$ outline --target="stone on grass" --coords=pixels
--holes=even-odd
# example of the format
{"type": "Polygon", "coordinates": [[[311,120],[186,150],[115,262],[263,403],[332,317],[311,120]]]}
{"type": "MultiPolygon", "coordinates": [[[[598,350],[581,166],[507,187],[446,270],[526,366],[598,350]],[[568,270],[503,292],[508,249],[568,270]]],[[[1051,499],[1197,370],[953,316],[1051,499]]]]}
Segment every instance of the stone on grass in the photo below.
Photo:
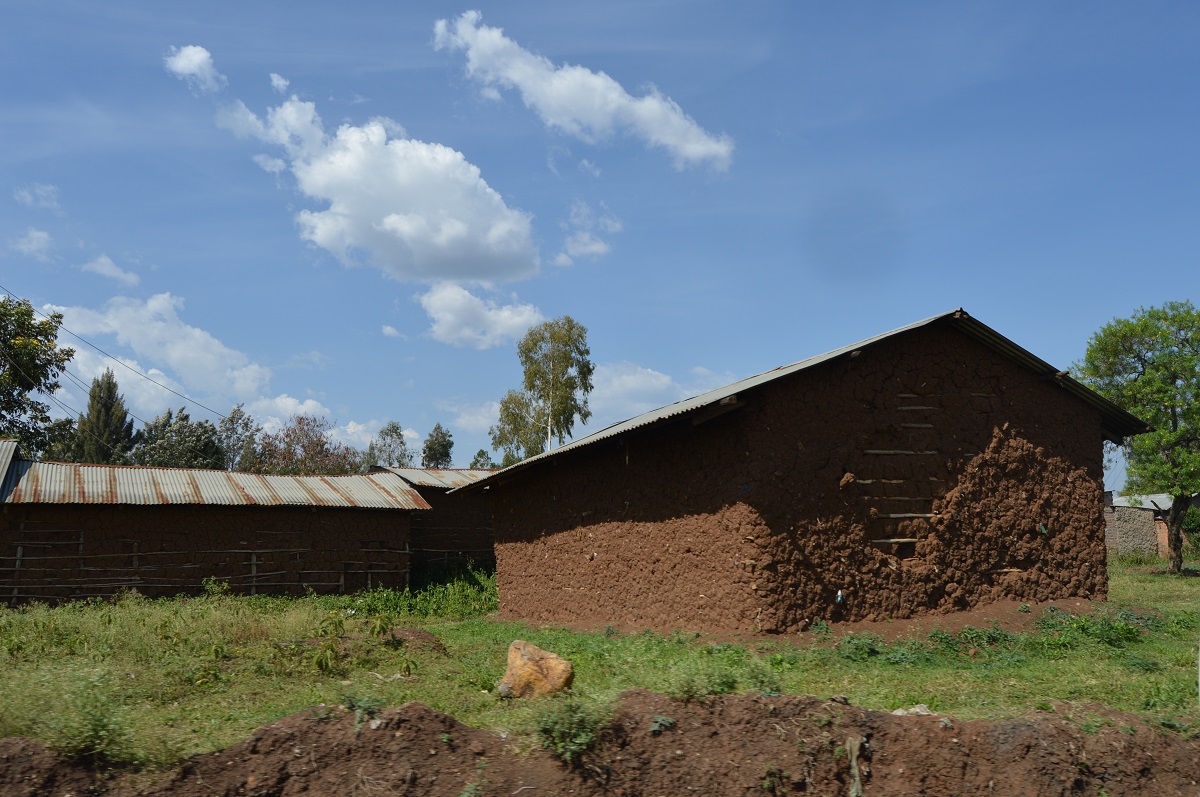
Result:
{"type": "Polygon", "coordinates": [[[571,663],[561,657],[522,640],[516,640],[509,646],[506,672],[498,687],[498,694],[504,698],[549,695],[570,687],[573,680],[573,668],[571,663]]]}

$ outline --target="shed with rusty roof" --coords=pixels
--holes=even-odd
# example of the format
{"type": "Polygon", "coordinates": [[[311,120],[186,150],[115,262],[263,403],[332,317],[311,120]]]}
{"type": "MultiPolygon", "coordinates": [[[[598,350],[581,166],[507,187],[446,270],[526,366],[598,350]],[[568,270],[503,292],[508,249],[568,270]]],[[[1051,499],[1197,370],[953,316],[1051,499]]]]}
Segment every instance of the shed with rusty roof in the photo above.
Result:
{"type": "Polygon", "coordinates": [[[791,632],[815,622],[894,618],[962,609],[1003,598],[1036,601],[1073,596],[1096,597],[1106,594],[1101,443],[1145,431],[1145,424],[959,309],[620,422],[459,489],[491,493],[501,615],[535,621],[624,627],[791,632]]]}
{"type": "Polygon", "coordinates": [[[466,492],[457,490],[485,478],[495,471],[484,469],[449,469],[380,467],[373,470],[393,473],[412,486],[431,507],[431,511],[414,514],[412,521],[411,550],[413,571],[419,584],[469,566],[491,571],[495,563],[490,510],[487,491],[466,492]]]}
{"type": "Polygon", "coordinates": [[[346,476],[281,476],[206,470],[37,462],[21,459],[12,441],[0,441],[0,599],[9,601],[67,599],[107,595],[131,587],[146,595],[159,596],[198,591],[206,579],[226,581],[235,592],[258,593],[347,592],[376,586],[405,587],[411,579],[411,519],[431,507],[409,483],[388,471],[346,476]]]}

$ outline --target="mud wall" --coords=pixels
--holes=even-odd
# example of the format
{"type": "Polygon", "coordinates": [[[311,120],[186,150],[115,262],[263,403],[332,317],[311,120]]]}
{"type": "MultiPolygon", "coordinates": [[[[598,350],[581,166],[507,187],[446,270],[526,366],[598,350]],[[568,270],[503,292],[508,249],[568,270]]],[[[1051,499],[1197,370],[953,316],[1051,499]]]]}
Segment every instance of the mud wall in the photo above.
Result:
{"type": "Polygon", "coordinates": [[[1100,418],[1093,409],[951,328],[934,325],[882,341],[869,348],[773,381],[725,406],[708,408],[666,426],[636,432],[562,455],[491,491],[502,614],[540,621],[640,627],[793,631],[817,620],[875,619],[954,610],[1005,597],[1032,601],[1105,594],[1100,418]]]}
{"type": "Polygon", "coordinates": [[[487,493],[450,493],[444,488],[420,487],[416,488],[430,505],[432,510],[417,513],[412,517],[411,546],[413,572],[421,578],[432,578],[445,571],[468,565],[491,570],[495,563],[491,517],[487,493]]]}
{"type": "Polygon", "coordinates": [[[1158,530],[1153,511],[1140,507],[1105,507],[1105,544],[1115,555],[1125,555],[1135,553],[1142,553],[1152,556],[1160,555],[1158,530]]]}
{"type": "Polygon", "coordinates": [[[150,597],[199,592],[206,577],[227,581],[236,593],[350,592],[377,586],[404,588],[409,578],[409,512],[328,508],[268,507],[81,505],[30,505],[7,505],[0,517],[0,601],[56,600],[108,595],[131,587],[150,597]]]}

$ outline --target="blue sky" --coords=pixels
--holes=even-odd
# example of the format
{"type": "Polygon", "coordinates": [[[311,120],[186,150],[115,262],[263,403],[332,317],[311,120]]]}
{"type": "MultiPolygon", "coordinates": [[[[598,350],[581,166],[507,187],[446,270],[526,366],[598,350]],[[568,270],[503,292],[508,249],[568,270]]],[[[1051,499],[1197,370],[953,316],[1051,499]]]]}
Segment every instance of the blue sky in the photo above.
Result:
{"type": "MultiPolygon", "coordinates": [[[[484,446],[498,399],[521,380],[514,342],[531,323],[568,313],[587,327],[597,375],[587,431],[716,386],[958,307],[1062,368],[1081,358],[1089,335],[1110,319],[1171,299],[1197,299],[1200,7],[1187,3],[521,2],[452,7],[442,3],[102,3],[0,2],[0,284],[39,307],[63,311],[68,327],[128,365],[222,413],[240,401],[268,428],[298,411],[334,419],[342,439],[362,446],[385,421],[397,420],[419,440],[439,421],[454,433],[456,465],[484,446]]],[[[114,370],[132,411],[145,420],[183,401],[119,365],[114,370]]],[[[107,365],[102,356],[64,335],[80,351],[71,369],[85,385],[107,365]]],[[[68,379],[59,400],[78,410],[87,392],[68,379]]]]}

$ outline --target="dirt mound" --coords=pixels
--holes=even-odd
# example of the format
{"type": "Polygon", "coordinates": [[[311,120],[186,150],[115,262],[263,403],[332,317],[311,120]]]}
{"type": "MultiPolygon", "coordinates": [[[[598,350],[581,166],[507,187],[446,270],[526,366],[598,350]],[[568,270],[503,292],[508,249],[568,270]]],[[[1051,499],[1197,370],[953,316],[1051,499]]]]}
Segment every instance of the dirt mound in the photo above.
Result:
{"type": "Polygon", "coordinates": [[[811,697],[763,695],[728,696],[685,704],[651,692],[633,691],[624,695],[599,744],[570,768],[544,750],[519,750],[501,736],[466,726],[423,705],[412,702],[368,718],[347,711],[315,709],[284,718],[225,750],[194,757],[158,783],[105,781],[25,740],[0,740],[0,794],[22,797],[103,794],[124,797],[234,797],[286,797],[303,794],[374,795],[647,795],[670,794],[741,795],[783,794],[940,795],[1012,794],[1033,795],[1194,795],[1200,792],[1200,743],[1150,728],[1133,717],[1099,708],[1059,707],[1056,712],[1002,721],[961,721],[939,716],[896,716],[811,697]]]}

